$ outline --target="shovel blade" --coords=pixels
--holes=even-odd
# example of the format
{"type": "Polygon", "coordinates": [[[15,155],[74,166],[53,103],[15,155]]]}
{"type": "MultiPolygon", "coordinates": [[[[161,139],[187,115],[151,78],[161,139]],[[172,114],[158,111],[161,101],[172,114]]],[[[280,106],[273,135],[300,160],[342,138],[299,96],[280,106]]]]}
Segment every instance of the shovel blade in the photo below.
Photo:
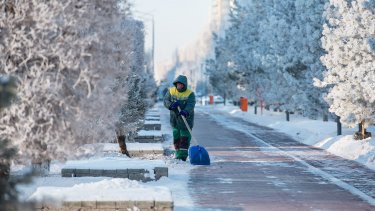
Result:
{"type": "Polygon", "coordinates": [[[193,165],[210,165],[210,159],[209,155],[207,151],[204,147],[197,145],[195,146],[191,146],[189,149],[189,155],[190,163],[193,165]]]}

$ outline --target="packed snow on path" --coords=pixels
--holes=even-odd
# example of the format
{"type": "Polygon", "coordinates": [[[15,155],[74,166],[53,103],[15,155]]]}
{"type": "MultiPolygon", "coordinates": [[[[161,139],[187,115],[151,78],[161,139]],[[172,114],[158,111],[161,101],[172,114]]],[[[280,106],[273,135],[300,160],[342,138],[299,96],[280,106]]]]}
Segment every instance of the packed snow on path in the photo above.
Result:
{"type": "MultiPolygon", "coordinates": [[[[206,106],[197,106],[197,109],[202,109],[207,112],[214,110],[225,112],[231,115],[253,123],[269,127],[289,135],[299,142],[321,148],[325,149],[331,153],[346,159],[354,160],[365,165],[374,170],[375,170],[375,142],[373,138],[369,138],[364,140],[354,140],[353,135],[358,129],[356,128],[348,128],[342,127],[342,134],[344,135],[337,136],[337,123],[332,120],[325,122],[321,120],[313,120],[296,114],[290,115],[290,121],[286,122],[286,114],[283,112],[276,112],[264,110],[262,115],[258,107],[258,114],[254,115],[254,107],[249,107],[248,112],[242,112],[237,106],[229,105],[225,106],[221,105],[208,105],[206,106]]],[[[375,135],[375,127],[371,126],[366,130],[375,135]]]]}

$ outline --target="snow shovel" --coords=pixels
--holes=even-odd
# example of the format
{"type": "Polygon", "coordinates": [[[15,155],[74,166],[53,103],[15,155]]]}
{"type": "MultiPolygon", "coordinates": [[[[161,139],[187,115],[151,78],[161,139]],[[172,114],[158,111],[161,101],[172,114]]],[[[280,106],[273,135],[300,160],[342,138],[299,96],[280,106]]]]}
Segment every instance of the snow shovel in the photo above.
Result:
{"type": "MultiPolygon", "coordinates": [[[[189,159],[191,164],[194,165],[210,165],[210,160],[209,155],[207,151],[204,147],[200,146],[199,146],[197,141],[194,137],[192,133],[192,131],[187,122],[185,117],[182,114],[181,116],[182,118],[186,127],[188,130],[195,145],[196,146],[190,146],[188,152],[189,159]]],[[[179,106],[177,107],[180,113],[181,111],[181,110],[179,106]]]]}

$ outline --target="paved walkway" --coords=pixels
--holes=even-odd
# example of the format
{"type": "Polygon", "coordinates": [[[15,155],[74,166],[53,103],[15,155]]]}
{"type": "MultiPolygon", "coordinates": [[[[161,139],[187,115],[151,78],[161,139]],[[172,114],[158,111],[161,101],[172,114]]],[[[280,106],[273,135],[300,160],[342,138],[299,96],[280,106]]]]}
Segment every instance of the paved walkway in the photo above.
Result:
{"type": "Polygon", "coordinates": [[[268,128],[249,123],[222,113],[197,108],[196,113],[196,119],[193,131],[195,136],[204,147],[208,150],[213,162],[211,166],[201,166],[192,170],[190,174],[189,189],[198,210],[207,210],[211,209],[220,210],[375,210],[375,172],[368,169],[355,162],[349,161],[330,154],[325,151],[304,145],[283,134],[268,128]]]}

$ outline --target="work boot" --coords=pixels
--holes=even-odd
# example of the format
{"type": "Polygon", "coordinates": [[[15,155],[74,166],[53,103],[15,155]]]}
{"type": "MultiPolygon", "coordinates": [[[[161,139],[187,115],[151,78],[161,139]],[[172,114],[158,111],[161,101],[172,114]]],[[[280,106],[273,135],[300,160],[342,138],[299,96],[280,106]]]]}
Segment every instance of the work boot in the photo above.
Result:
{"type": "Polygon", "coordinates": [[[188,154],[189,142],[189,138],[187,137],[181,137],[180,140],[180,147],[178,151],[176,151],[176,159],[179,159],[185,161],[187,160],[188,154]]]}

